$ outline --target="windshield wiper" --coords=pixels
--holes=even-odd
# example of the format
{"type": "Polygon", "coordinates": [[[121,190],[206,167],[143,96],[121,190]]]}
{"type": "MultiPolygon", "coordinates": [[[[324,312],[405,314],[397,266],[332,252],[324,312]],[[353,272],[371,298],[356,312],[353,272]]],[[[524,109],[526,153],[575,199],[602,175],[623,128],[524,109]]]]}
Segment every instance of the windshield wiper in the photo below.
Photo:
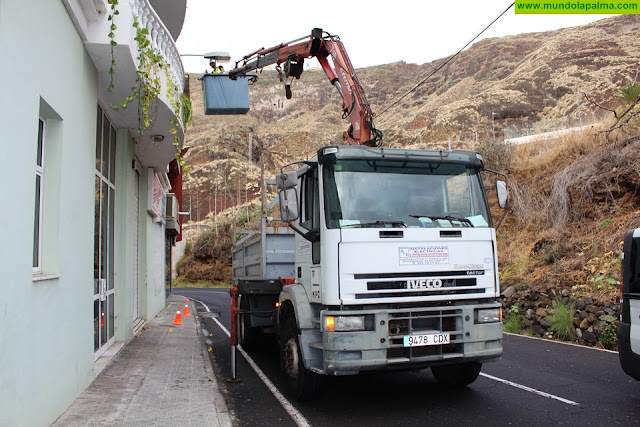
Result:
{"type": "Polygon", "coordinates": [[[431,221],[443,220],[452,221],[456,221],[466,223],[473,227],[472,223],[469,219],[465,218],[459,218],[454,216],[448,215],[441,216],[421,215],[409,215],[410,217],[417,218],[427,218],[433,220],[431,221]]]}
{"type": "Polygon", "coordinates": [[[378,220],[378,221],[365,222],[350,224],[342,225],[341,228],[358,228],[356,227],[365,228],[372,228],[378,226],[386,226],[388,225],[392,227],[399,228],[406,228],[407,224],[402,221],[382,221],[378,220]]]}

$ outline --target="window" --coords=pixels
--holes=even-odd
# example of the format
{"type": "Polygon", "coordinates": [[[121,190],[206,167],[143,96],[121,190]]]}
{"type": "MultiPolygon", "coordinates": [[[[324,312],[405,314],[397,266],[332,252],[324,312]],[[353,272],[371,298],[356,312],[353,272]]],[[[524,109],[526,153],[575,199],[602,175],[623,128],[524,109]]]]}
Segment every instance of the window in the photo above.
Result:
{"type": "MultiPolygon", "coordinates": [[[[320,211],[319,196],[318,173],[317,168],[313,168],[303,176],[301,196],[302,200],[302,216],[300,225],[309,230],[320,231],[320,211]]],[[[319,240],[312,243],[312,262],[316,264],[320,263],[320,244],[319,240]]]]}
{"type": "Polygon", "coordinates": [[[44,157],[44,141],[45,121],[40,117],[38,124],[37,149],[35,171],[35,195],[34,232],[33,259],[33,273],[41,273],[42,220],[42,202],[43,196],[42,191],[43,187],[44,169],[43,161],[44,157]]]}
{"type": "Polygon", "coordinates": [[[328,228],[407,227],[490,227],[491,222],[478,172],[473,166],[454,163],[431,163],[425,162],[350,160],[345,159],[326,166],[324,170],[325,196],[325,215],[328,228]]]}

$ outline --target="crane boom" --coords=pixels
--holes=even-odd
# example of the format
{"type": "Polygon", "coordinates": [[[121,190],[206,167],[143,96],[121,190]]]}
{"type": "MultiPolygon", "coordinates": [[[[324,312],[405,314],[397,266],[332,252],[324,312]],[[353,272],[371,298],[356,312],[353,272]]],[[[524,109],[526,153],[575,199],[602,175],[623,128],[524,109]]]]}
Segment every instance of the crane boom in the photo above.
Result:
{"type": "Polygon", "coordinates": [[[281,80],[285,85],[287,99],[291,99],[290,80],[294,78],[299,79],[303,71],[304,58],[316,57],[329,80],[338,91],[343,101],[343,118],[348,118],[351,123],[350,128],[343,134],[344,140],[353,145],[379,146],[382,141],[382,132],[375,128],[373,124],[373,113],[343,44],[338,37],[325,32],[321,29],[315,27],[309,36],[304,37],[266,49],[262,48],[244,57],[236,63],[236,67],[228,73],[232,79],[258,69],[275,64],[281,80]]]}

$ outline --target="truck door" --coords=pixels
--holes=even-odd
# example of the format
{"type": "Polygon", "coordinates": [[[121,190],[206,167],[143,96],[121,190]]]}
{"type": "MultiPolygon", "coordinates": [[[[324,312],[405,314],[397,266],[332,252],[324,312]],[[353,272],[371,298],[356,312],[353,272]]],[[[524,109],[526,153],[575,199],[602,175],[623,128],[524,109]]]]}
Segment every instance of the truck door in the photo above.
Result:
{"type": "MultiPolygon", "coordinates": [[[[298,270],[298,279],[304,286],[310,301],[320,301],[320,269],[319,265],[321,260],[320,239],[318,238],[311,242],[298,235],[296,238],[298,242],[297,247],[296,263],[298,270]]],[[[311,168],[306,174],[302,176],[301,189],[301,211],[300,226],[306,231],[315,231],[318,237],[320,234],[320,212],[319,195],[318,172],[316,168],[311,168]]]]}

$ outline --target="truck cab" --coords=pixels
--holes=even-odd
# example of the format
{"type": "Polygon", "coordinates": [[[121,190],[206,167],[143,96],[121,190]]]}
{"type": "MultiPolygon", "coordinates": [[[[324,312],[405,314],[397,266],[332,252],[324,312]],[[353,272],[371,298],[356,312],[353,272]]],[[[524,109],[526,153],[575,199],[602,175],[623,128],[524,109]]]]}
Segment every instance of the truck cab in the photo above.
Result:
{"type": "Polygon", "coordinates": [[[635,379],[640,381],[640,228],[627,232],[624,238],[622,268],[623,278],[621,286],[621,320],[618,327],[617,334],[619,358],[624,372],[635,379]]]}

